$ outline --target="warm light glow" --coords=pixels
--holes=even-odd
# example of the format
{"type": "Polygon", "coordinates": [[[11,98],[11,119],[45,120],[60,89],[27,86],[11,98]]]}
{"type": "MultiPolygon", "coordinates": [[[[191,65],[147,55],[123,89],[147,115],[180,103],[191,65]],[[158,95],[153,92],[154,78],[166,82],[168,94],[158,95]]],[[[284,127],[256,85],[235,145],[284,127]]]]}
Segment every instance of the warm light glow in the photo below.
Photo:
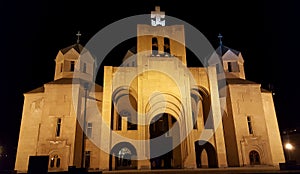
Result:
{"type": "Polygon", "coordinates": [[[293,150],[294,148],[292,144],[288,143],[286,143],[285,146],[286,149],[289,150],[293,150]]]}

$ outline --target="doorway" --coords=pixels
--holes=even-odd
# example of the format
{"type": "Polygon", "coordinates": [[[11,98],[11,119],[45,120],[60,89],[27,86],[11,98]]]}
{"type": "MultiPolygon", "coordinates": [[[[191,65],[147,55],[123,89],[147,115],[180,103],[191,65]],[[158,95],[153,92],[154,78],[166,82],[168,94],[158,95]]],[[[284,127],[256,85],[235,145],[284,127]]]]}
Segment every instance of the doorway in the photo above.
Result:
{"type": "Polygon", "coordinates": [[[154,117],[151,121],[149,128],[150,136],[150,143],[151,169],[159,169],[163,168],[167,169],[174,168],[181,168],[181,154],[180,137],[180,133],[179,124],[176,124],[177,120],[171,115],[167,113],[162,113],[164,114],[159,114],[154,117]]]}

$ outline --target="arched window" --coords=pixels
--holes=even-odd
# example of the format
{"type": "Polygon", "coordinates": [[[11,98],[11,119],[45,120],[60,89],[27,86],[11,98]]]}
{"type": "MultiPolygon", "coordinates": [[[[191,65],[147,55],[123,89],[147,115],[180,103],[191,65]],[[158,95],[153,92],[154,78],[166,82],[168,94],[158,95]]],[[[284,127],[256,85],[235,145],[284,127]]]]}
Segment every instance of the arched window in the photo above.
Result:
{"type": "Polygon", "coordinates": [[[59,168],[60,166],[60,158],[57,158],[56,161],[56,167],[59,168]]]}
{"type": "Polygon", "coordinates": [[[135,147],[131,144],[127,142],[121,142],[117,144],[112,148],[110,158],[110,169],[111,171],[114,165],[116,170],[125,169],[137,169],[137,165],[136,156],[137,155],[135,147]]]}
{"type": "Polygon", "coordinates": [[[123,147],[123,149],[122,147],[118,153],[118,166],[131,166],[131,160],[132,152],[127,147],[123,147]]]}
{"type": "Polygon", "coordinates": [[[153,37],[152,40],[152,56],[157,56],[158,54],[158,41],[156,37],[153,37]]]}
{"type": "Polygon", "coordinates": [[[50,160],[50,167],[53,168],[55,164],[55,159],[52,157],[50,160]]]}
{"type": "Polygon", "coordinates": [[[50,158],[50,168],[55,168],[53,167],[59,168],[61,163],[61,159],[57,156],[59,155],[54,155],[54,156],[50,158]]]}
{"type": "Polygon", "coordinates": [[[165,56],[170,56],[170,39],[165,37],[164,40],[164,52],[165,56]]]}

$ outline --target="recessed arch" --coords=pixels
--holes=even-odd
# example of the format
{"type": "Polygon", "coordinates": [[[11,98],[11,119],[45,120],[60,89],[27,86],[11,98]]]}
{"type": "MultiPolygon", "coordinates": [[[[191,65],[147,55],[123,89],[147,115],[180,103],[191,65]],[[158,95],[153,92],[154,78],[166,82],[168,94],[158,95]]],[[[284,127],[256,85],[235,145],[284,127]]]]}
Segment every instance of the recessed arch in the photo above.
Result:
{"type": "Polygon", "coordinates": [[[59,168],[61,168],[62,164],[62,159],[63,155],[58,151],[56,150],[52,150],[54,151],[51,151],[47,154],[49,154],[49,164],[48,164],[50,171],[51,169],[55,170],[59,168]]]}
{"type": "Polygon", "coordinates": [[[136,101],[137,99],[137,93],[132,87],[126,86],[121,86],[113,90],[112,96],[112,100],[115,102],[117,102],[118,99],[123,95],[129,95],[129,94],[133,96],[135,99],[136,101]]]}
{"type": "Polygon", "coordinates": [[[137,167],[137,160],[136,162],[137,153],[136,148],[131,143],[127,142],[121,142],[119,143],[114,145],[112,149],[111,150],[109,162],[109,166],[110,170],[116,169],[114,170],[131,169],[136,169],[137,167]]]}
{"type": "Polygon", "coordinates": [[[113,90],[112,96],[111,115],[111,129],[114,130],[122,130],[122,117],[127,117],[127,129],[130,130],[137,130],[138,117],[137,116],[137,94],[135,90],[131,87],[127,86],[121,86],[113,90]]]}
{"type": "Polygon", "coordinates": [[[249,153],[249,157],[250,165],[260,165],[261,163],[261,158],[259,152],[255,150],[251,150],[249,153]]]}
{"type": "Polygon", "coordinates": [[[194,146],[195,144],[195,148],[196,160],[197,168],[202,168],[206,167],[210,168],[214,168],[218,167],[218,163],[216,150],[215,150],[214,146],[210,143],[206,141],[200,140],[196,141],[195,140],[194,146]],[[207,162],[208,166],[204,166],[203,163],[203,151],[205,150],[207,157],[207,162]]]}
{"type": "Polygon", "coordinates": [[[180,124],[177,124],[178,120],[170,114],[166,113],[161,113],[156,115],[151,120],[151,124],[149,125],[150,141],[150,155],[151,161],[150,159],[152,169],[169,168],[182,168],[181,145],[180,124]]]}
{"type": "Polygon", "coordinates": [[[167,93],[159,93],[154,95],[148,100],[148,101],[145,108],[145,112],[147,116],[148,120],[147,122],[149,123],[152,118],[160,112],[161,112],[161,110],[165,108],[165,111],[162,112],[167,112],[177,118],[180,123],[182,120],[181,116],[183,116],[185,112],[182,102],[175,95],[167,93]]]}
{"type": "Polygon", "coordinates": [[[205,127],[205,128],[210,129],[214,128],[213,127],[213,122],[212,117],[208,117],[210,116],[211,102],[209,91],[204,87],[202,86],[196,86],[191,89],[191,97],[192,103],[191,101],[192,107],[192,112],[194,113],[193,121],[194,125],[197,125],[197,120],[199,118],[197,114],[199,113],[199,103],[200,101],[202,112],[202,116],[205,127]],[[196,120],[194,117],[198,118],[196,120]]]}
{"type": "Polygon", "coordinates": [[[166,113],[170,114],[175,117],[178,121],[180,123],[182,123],[183,120],[182,115],[185,113],[180,112],[178,106],[173,103],[169,102],[165,102],[167,103],[158,103],[153,106],[156,106],[155,109],[154,109],[147,113],[147,123],[151,123],[149,122],[157,115],[161,113],[166,113]]]}

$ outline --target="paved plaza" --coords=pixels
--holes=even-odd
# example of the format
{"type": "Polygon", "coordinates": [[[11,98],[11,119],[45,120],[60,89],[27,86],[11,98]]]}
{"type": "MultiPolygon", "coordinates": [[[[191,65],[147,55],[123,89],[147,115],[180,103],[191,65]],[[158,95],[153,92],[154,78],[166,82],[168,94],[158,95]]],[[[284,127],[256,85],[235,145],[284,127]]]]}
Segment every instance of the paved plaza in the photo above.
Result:
{"type": "Polygon", "coordinates": [[[151,173],[162,174],[160,173],[167,174],[200,174],[198,173],[205,174],[225,174],[238,173],[249,174],[268,173],[300,173],[300,170],[279,170],[279,168],[276,168],[267,166],[265,167],[239,167],[235,168],[233,167],[229,168],[201,169],[175,169],[155,170],[133,170],[107,171],[103,171],[104,174],[137,174],[135,173],[142,174],[147,174],[151,173]]]}

